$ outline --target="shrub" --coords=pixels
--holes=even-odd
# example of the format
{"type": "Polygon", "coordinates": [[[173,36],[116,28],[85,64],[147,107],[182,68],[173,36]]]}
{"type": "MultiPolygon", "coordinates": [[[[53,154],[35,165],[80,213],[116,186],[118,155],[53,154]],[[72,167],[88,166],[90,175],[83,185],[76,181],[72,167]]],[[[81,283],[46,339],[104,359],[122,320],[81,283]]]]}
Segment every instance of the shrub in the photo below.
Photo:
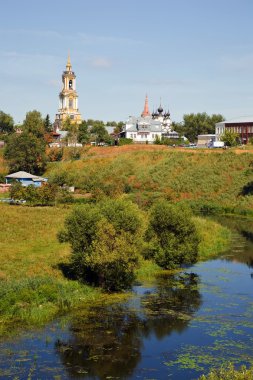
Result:
{"type": "Polygon", "coordinates": [[[127,145],[132,144],[133,144],[133,140],[129,138],[120,138],[119,141],[119,146],[127,145]]]}
{"type": "Polygon", "coordinates": [[[238,370],[237,371],[231,363],[227,366],[217,370],[212,370],[207,376],[203,375],[198,379],[201,380],[252,380],[253,378],[253,368],[248,369],[247,370],[245,366],[243,366],[238,370]]]}
{"type": "Polygon", "coordinates": [[[63,156],[63,148],[52,147],[48,152],[48,158],[50,162],[61,161],[63,156]]]}
{"type": "Polygon", "coordinates": [[[199,239],[196,228],[192,220],[190,212],[186,209],[181,208],[164,201],[160,201],[154,205],[151,211],[150,221],[146,236],[149,243],[148,247],[146,250],[146,256],[149,258],[154,258],[155,262],[160,266],[167,269],[173,268],[185,264],[190,264],[196,262],[197,258],[199,239]]]}
{"type": "Polygon", "coordinates": [[[45,206],[53,205],[57,202],[62,203],[72,202],[73,198],[71,194],[65,189],[63,189],[53,184],[46,184],[42,186],[37,188],[33,184],[26,187],[22,186],[20,182],[16,182],[11,186],[10,193],[11,198],[17,200],[22,199],[26,200],[28,204],[34,206],[38,205],[45,206]]]}
{"type": "Polygon", "coordinates": [[[120,200],[108,200],[96,205],[84,205],[74,209],[70,216],[65,220],[65,230],[61,231],[58,236],[61,242],[65,241],[70,243],[72,249],[71,268],[76,278],[98,285],[108,290],[115,291],[127,288],[131,285],[134,278],[134,271],[138,264],[139,254],[141,242],[141,230],[142,222],[139,211],[137,206],[128,201],[120,200]]]}

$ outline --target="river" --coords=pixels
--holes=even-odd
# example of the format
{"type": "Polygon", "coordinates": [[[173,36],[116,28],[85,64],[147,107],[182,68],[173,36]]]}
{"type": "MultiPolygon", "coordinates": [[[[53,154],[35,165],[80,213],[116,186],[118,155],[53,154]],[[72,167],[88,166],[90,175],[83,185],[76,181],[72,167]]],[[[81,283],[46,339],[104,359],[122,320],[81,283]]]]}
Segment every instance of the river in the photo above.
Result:
{"type": "Polygon", "coordinates": [[[5,339],[0,342],[0,378],[9,379],[163,379],[187,380],[197,379],[200,374],[208,372],[211,367],[230,361],[237,366],[243,364],[250,365],[253,360],[253,221],[233,218],[221,220],[233,230],[233,248],[219,259],[197,264],[173,275],[160,276],[154,283],[134,285],[132,296],[128,301],[101,306],[94,306],[88,311],[79,311],[57,319],[40,329],[35,329],[21,333],[18,337],[5,339]]]}

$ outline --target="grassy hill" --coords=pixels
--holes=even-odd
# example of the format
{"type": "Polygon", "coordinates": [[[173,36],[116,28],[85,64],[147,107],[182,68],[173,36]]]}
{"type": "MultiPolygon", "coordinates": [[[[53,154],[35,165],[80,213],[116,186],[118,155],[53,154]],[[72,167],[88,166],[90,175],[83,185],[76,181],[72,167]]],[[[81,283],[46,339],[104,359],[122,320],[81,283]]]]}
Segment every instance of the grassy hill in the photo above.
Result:
{"type": "Polygon", "coordinates": [[[62,162],[50,164],[46,174],[51,179],[56,182],[61,180],[74,185],[83,193],[89,193],[96,198],[107,196],[114,197],[125,194],[142,207],[149,206],[156,199],[162,197],[176,202],[181,201],[195,203],[213,203],[220,206],[230,208],[253,209],[253,184],[253,156],[251,152],[238,151],[188,150],[184,150],[155,146],[126,146],[128,147],[97,148],[87,149],[82,152],[81,159],[76,161],[67,160],[62,162]]]}

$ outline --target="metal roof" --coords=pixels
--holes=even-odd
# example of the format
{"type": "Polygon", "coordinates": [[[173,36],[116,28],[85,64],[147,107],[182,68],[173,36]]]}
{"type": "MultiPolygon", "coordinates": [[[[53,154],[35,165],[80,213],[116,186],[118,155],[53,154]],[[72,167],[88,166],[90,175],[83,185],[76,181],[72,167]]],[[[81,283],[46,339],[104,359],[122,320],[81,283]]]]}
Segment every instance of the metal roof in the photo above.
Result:
{"type": "Polygon", "coordinates": [[[227,120],[217,123],[216,122],[216,126],[220,126],[228,123],[234,124],[243,123],[253,123],[253,116],[243,116],[241,117],[236,118],[228,120],[227,120]]]}
{"type": "Polygon", "coordinates": [[[24,171],[18,171],[20,172],[13,173],[6,176],[5,177],[5,178],[22,179],[30,179],[34,181],[38,180],[39,181],[46,181],[46,179],[42,177],[37,176],[24,171]]]}

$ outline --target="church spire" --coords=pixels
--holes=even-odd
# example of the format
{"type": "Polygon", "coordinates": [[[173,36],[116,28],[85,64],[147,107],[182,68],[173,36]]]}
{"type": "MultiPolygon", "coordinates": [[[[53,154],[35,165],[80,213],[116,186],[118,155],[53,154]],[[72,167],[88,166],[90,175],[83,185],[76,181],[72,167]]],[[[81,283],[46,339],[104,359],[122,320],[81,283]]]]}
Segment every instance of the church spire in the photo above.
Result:
{"type": "Polygon", "coordinates": [[[150,116],[150,114],[148,104],[148,97],[146,94],[144,109],[141,115],[142,117],[149,116],[150,116]]]}
{"type": "Polygon", "coordinates": [[[66,67],[67,71],[71,71],[72,69],[72,67],[70,59],[70,54],[68,54],[68,58],[66,67]]]}

